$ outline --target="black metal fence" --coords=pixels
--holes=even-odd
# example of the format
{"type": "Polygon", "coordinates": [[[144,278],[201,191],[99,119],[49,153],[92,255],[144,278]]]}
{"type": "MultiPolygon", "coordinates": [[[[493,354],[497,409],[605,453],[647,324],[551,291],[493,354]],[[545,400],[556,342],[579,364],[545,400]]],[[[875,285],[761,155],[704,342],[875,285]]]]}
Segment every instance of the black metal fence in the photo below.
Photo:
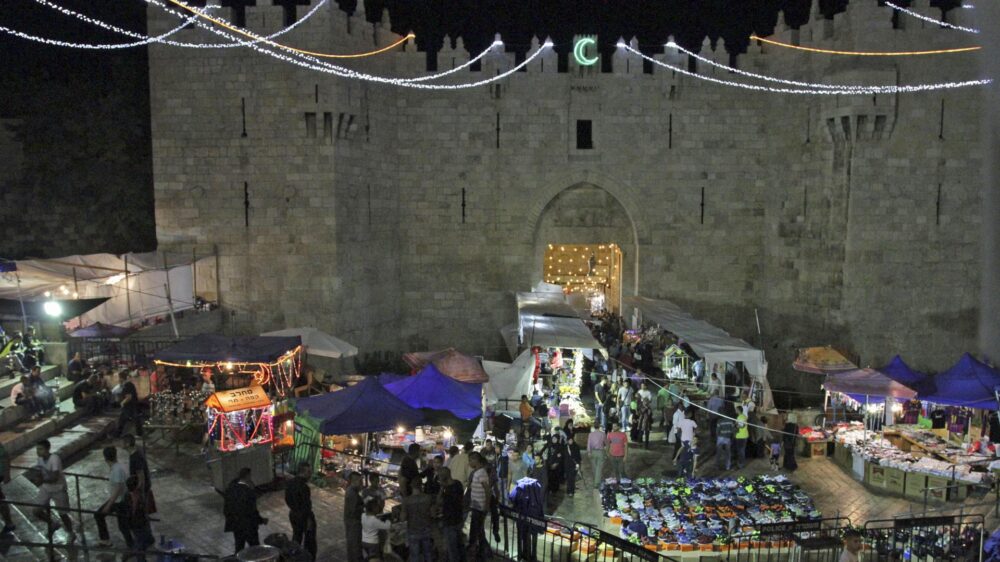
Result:
{"type": "Polygon", "coordinates": [[[868,521],[864,527],[864,540],[871,553],[867,560],[881,561],[938,560],[982,562],[985,530],[985,519],[979,514],[925,516],[868,521]]]}
{"type": "Polygon", "coordinates": [[[151,366],[154,353],[176,343],[177,339],[170,337],[160,338],[130,338],[126,339],[106,338],[69,338],[68,343],[68,355],[71,359],[75,353],[79,352],[84,360],[93,367],[107,366],[114,367],[151,366]]]}
{"type": "Polygon", "coordinates": [[[494,556],[512,560],[522,560],[546,562],[555,562],[583,560],[601,562],[669,561],[674,560],[653,550],[631,542],[587,524],[568,522],[550,517],[537,518],[522,514],[505,505],[500,505],[497,512],[499,541],[488,526],[486,534],[494,556]]]}
{"type": "Polygon", "coordinates": [[[783,562],[791,560],[807,562],[837,562],[842,550],[842,534],[852,526],[850,520],[844,517],[826,519],[756,525],[752,531],[736,534],[720,558],[731,562],[783,562]]]}

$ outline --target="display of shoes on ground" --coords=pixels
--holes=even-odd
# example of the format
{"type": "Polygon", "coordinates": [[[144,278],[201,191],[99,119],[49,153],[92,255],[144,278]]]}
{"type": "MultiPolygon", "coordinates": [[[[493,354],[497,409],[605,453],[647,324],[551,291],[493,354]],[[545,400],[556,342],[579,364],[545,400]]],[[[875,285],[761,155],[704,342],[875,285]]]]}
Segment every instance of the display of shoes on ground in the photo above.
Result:
{"type": "Polygon", "coordinates": [[[763,524],[786,523],[821,519],[821,513],[815,509],[812,499],[783,475],[763,475],[750,478],[660,480],[643,477],[634,481],[609,479],[601,485],[602,508],[613,524],[620,524],[622,536],[633,542],[670,550],[690,550],[697,547],[727,544],[752,537],[756,527],[763,524]]]}

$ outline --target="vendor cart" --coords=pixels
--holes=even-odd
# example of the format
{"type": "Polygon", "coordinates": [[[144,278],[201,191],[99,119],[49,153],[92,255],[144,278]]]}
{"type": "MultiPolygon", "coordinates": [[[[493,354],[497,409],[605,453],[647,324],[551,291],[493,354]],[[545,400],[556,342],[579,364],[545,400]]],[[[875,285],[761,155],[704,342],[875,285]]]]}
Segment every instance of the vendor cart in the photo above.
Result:
{"type": "Polygon", "coordinates": [[[213,485],[222,492],[244,466],[250,468],[253,482],[258,486],[273,481],[274,469],[271,447],[274,439],[273,412],[271,401],[260,385],[245,388],[217,392],[211,395],[205,402],[208,433],[215,445],[211,450],[208,460],[212,475],[213,485]]]}

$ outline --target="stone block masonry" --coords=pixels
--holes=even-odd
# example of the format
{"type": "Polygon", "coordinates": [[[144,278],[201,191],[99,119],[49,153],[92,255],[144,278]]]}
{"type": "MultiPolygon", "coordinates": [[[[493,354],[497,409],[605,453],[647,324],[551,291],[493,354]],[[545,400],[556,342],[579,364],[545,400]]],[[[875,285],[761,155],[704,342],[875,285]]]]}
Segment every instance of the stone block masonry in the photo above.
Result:
{"type": "MultiPolygon", "coordinates": [[[[219,246],[222,304],[240,312],[240,329],[255,332],[295,325],[316,325],[370,350],[452,346],[489,357],[503,357],[498,328],[514,320],[513,294],[542,279],[541,250],[549,243],[615,242],[624,249],[625,293],[671,299],[746,340],[763,344],[779,386],[797,347],[830,343],[848,348],[874,366],[899,353],[918,368],[942,369],[974,345],[978,291],[979,103],[976,90],[869,96],[798,96],[753,92],[703,82],[655,67],[648,75],[635,55],[616,53],[611,74],[575,66],[558,74],[551,54],[497,84],[458,91],[423,91],[340,79],[288,65],[246,49],[190,50],[151,46],[150,69],[157,231],[161,249],[209,243],[219,246]],[[592,148],[576,136],[589,120],[592,148]],[[765,333],[757,338],[755,309],[765,333]]],[[[753,44],[737,64],[758,73],[826,83],[927,83],[976,77],[975,57],[847,59],[753,44]]],[[[959,37],[931,27],[892,28],[892,11],[873,2],[851,2],[845,14],[776,33],[779,40],[839,49],[896,50],[952,46],[959,37]]],[[[303,49],[355,53],[396,40],[384,22],[373,27],[328,5],[282,40],[303,49]]],[[[409,44],[396,53],[344,63],[378,76],[415,76],[424,73],[425,56],[409,44]]],[[[513,54],[493,54],[484,59],[482,72],[461,71],[446,81],[477,81],[513,66],[513,54]]],[[[469,60],[470,53],[449,47],[438,58],[442,70],[469,60]]],[[[151,9],[149,32],[167,30],[175,21],[151,9]]],[[[217,37],[195,28],[177,34],[184,41],[215,41],[217,37]]],[[[248,26],[259,27],[267,9],[246,7],[248,26]]],[[[697,71],[728,81],[740,77],[702,64],[697,71]]],[[[705,44],[701,55],[724,61],[726,54],[705,44]]],[[[686,65],[672,52],[655,57],[686,65]]]]}

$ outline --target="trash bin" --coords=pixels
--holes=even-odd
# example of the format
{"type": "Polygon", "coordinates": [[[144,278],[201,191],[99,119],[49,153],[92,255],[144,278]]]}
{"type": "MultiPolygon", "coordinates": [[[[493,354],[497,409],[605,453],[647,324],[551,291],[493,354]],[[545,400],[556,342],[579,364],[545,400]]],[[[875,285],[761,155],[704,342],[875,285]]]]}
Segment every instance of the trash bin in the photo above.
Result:
{"type": "Polygon", "coordinates": [[[242,562],[279,562],[281,552],[278,548],[266,545],[260,545],[244,548],[237,556],[238,560],[242,562]]]}

